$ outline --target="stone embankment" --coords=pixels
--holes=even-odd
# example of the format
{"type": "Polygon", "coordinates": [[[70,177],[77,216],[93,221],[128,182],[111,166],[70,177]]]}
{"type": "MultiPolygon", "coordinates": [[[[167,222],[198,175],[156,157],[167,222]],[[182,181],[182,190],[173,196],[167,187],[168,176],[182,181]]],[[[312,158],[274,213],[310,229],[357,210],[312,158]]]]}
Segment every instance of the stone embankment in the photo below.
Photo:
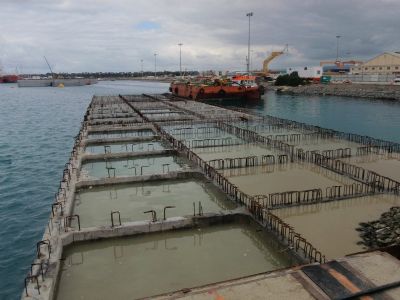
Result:
{"type": "Polygon", "coordinates": [[[275,90],[282,93],[294,95],[324,96],[326,95],[333,96],[355,97],[364,98],[368,98],[389,100],[400,101],[400,85],[388,85],[366,84],[310,84],[310,85],[294,87],[278,87],[272,86],[267,88],[275,90]]]}
{"type": "Polygon", "coordinates": [[[392,207],[389,211],[382,214],[379,220],[377,220],[365,223],[360,223],[360,227],[356,229],[360,232],[360,236],[362,239],[361,243],[365,245],[369,248],[374,248],[390,246],[395,245],[400,245],[400,207],[392,207]]]}

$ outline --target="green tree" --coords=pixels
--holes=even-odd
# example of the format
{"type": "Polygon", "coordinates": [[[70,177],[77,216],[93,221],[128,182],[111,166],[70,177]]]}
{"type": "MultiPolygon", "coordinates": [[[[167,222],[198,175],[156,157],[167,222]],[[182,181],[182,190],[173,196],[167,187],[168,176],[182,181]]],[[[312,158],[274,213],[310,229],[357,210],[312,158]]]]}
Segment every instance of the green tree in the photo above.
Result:
{"type": "Polygon", "coordinates": [[[292,72],[291,74],[279,75],[275,82],[276,87],[277,86],[295,86],[307,84],[308,82],[304,79],[298,76],[298,72],[292,72]]]}

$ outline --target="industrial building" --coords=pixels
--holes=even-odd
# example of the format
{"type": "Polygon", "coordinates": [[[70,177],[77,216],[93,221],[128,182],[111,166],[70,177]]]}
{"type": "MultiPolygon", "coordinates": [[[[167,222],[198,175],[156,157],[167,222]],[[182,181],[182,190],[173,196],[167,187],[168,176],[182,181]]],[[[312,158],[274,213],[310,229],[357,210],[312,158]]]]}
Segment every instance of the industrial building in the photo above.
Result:
{"type": "Polygon", "coordinates": [[[371,75],[369,74],[380,75],[400,75],[400,52],[386,52],[381,54],[362,64],[354,66],[350,69],[350,73],[355,75],[360,74],[371,75]]]}
{"type": "Polygon", "coordinates": [[[287,68],[286,72],[288,73],[286,74],[292,74],[290,73],[297,72],[299,76],[299,77],[304,78],[314,79],[318,78],[318,79],[322,76],[323,70],[324,69],[320,66],[306,66],[304,67],[295,67],[287,68]]]}

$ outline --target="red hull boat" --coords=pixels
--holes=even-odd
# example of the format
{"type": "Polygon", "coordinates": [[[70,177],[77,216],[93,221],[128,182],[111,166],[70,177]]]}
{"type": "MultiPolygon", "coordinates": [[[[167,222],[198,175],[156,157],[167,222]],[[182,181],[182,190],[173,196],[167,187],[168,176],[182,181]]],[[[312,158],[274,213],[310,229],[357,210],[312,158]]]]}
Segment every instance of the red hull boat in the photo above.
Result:
{"type": "Polygon", "coordinates": [[[264,90],[262,86],[258,86],[255,82],[255,76],[237,76],[230,79],[223,79],[217,78],[213,79],[207,78],[199,78],[193,82],[187,81],[176,81],[171,83],[170,87],[170,91],[173,95],[199,101],[210,99],[230,99],[259,100],[264,93],[264,90]]]}
{"type": "Polygon", "coordinates": [[[2,75],[4,76],[0,76],[0,83],[17,83],[17,82],[19,78],[19,76],[15,75],[2,75]]]}

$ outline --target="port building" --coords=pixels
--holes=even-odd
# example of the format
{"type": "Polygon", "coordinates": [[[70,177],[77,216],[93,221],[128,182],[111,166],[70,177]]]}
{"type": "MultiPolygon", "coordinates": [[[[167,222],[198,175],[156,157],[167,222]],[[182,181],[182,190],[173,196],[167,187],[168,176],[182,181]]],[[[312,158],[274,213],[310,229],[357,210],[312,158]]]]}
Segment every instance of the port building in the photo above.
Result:
{"type": "Polygon", "coordinates": [[[385,75],[400,75],[400,52],[385,52],[365,62],[365,63],[353,66],[350,70],[351,74],[363,74],[370,75],[368,74],[385,75]]]}
{"type": "Polygon", "coordinates": [[[307,66],[303,67],[291,67],[286,69],[287,74],[290,74],[294,72],[297,72],[299,77],[304,78],[311,78],[309,79],[319,78],[321,77],[323,72],[323,68],[320,66],[307,66]]]}

